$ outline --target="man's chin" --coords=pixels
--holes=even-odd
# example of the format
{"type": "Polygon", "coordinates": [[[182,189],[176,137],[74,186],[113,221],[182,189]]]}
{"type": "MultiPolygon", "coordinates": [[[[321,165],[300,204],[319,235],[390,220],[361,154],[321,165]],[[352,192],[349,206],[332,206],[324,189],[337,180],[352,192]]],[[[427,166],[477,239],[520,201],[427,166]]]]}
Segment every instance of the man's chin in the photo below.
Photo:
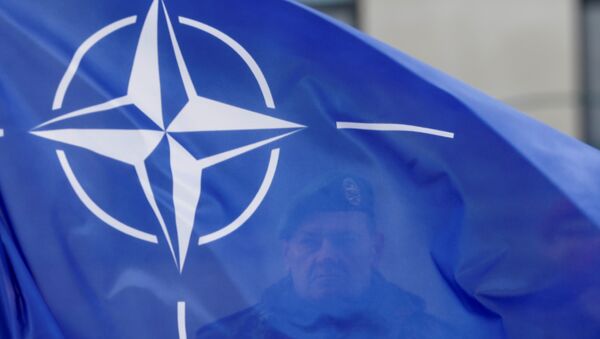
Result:
{"type": "Polygon", "coordinates": [[[312,279],[311,283],[311,287],[315,295],[322,296],[333,295],[340,294],[345,287],[344,283],[347,284],[347,280],[341,275],[321,275],[323,276],[318,276],[312,279]]]}
{"type": "Polygon", "coordinates": [[[355,296],[349,291],[347,279],[340,276],[324,276],[313,279],[311,286],[310,299],[317,304],[332,305],[344,304],[351,301],[355,296]]]}

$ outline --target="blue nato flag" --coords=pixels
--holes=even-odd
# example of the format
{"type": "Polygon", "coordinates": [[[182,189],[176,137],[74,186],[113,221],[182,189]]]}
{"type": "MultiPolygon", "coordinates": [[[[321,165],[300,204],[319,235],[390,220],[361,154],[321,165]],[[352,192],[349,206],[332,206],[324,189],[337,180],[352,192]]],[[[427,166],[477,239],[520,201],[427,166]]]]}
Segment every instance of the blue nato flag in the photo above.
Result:
{"type": "Polygon", "coordinates": [[[357,31],[288,0],[167,0],[31,2],[4,0],[0,11],[0,338],[599,338],[600,330],[600,152],[535,121],[424,64],[357,31]]]}

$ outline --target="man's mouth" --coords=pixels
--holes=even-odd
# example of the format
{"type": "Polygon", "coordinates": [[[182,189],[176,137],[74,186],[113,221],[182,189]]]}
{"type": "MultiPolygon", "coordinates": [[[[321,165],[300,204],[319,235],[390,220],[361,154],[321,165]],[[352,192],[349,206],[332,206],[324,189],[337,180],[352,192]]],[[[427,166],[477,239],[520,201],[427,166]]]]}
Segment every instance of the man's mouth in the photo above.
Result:
{"type": "Polygon", "coordinates": [[[341,283],[347,279],[347,274],[341,270],[335,269],[337,270],[318,270],[312,274],[312,281],[320,283],[329,283],[327,282],[336,283],[341,283]]]}

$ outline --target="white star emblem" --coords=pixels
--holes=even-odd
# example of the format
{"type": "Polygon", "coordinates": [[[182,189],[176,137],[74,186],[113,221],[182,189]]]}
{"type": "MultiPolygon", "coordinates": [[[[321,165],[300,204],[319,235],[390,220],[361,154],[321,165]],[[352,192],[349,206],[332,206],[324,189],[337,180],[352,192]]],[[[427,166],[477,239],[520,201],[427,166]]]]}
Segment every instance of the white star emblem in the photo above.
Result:
{"type": "MultiPolygon", "coordinates": [[[[198,95],[192,81],[165,6],[161,2],[179,73],[184,86],[187,102],[172,121],[165,127],[159,71],[158,23],[159,1],[154,0],[150,8],[141,32],[130,76],[126,95],[109,101],[70,112],[37,126],[31,133],[40,137],[79,147],[133,166],[146,198],[158,221],[176,265],[182,272],[189,246],[198,203],[201,195],[201,177],[204,169],[271,143],[297,132],[304,126],[207,98],[198,95]],[[227,131],[268,130],[271,129],[288,129],[282,134],[199,159],[195,157],[172,136],[179,133],[227,131]],[[167,138],[170,151],[170,163],[173,186],[172,194],[177,235],[176,244],[172,241],[153,192],[145,163],[146,159],[154,152],[163,138],[167,138]],[[158,129],[40,129],[54,123],[90,114],[99,114],[133,104],[156,125],[158,129]]],[[[156,237],[123,224],[109,215],[92,201],[80,185],[70,167],[64,152],[59,150],[58,155],[64,170],[79,198],[98,217],[113,227],[138,238],[157,243],[156,237]]],[[[211,27],[187,18],[179,18],[180,22],[206,31],[225,42],[231,47],[237,49],[238,53],[255,72],[258,67],[244,49],[229,37],[211,27]]],[[[97,33],[96,42],[110,33],[135,22],[135,16],[113,23],[97,33]]],[[[55,98],[54,109],[60,108],[69,80],[64,83],[77,70],[77,62],[74,67],[69,67],[55,98]]],[[[229,233],[237,227],[230,228],[207,239],[200,238],[199,244],[210,242],[229,233]]],[[[274,109],[270,93],[264,98],[267,106],[274,109]]],[[[257,78],[263,92],[267,83],[257,78]]],[[[74,60],[82,59],[83,52],[75,55],[74,60]]]]}

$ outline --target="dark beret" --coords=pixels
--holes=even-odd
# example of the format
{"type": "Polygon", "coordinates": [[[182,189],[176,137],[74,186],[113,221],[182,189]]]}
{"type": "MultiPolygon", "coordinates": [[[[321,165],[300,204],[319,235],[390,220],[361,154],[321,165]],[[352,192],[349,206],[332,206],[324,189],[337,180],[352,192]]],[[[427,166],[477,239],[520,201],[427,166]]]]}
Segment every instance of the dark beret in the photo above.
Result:
{"type": "Polygon", "coordinates": [[[347,174],[334,174],[321,179],[308,186],[292,202],[287,212],[282,226],[280,230],[280,237],[283,239],[289,239],[294,233],[300,225],[310,217],[323,212],[332,212],[355,211],[365,213],[369,219],[369,227],[374,227],[374,202],[373,191],[368,181],[355,175],[347,174]]]}

